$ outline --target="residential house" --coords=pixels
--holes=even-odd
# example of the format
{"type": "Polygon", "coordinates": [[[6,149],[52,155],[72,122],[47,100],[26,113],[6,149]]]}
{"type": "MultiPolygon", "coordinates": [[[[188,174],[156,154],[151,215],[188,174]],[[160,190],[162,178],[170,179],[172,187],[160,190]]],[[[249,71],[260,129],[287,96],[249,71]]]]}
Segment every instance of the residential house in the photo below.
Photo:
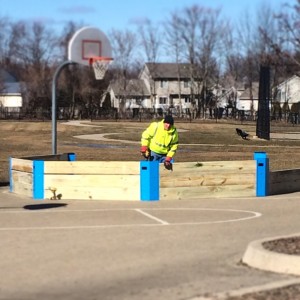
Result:
{"type": "Polygon", "coordinates": [[[284,81],[276,87],[275,92],[274,101],[279,103],[282,108],[284,105],[288,105],[289,109],[291,109],[292,105],[297,103],[300,102],[300,77],[297,75],[293,75],[293,76],[284,81]]]}
{"type": "Polygon", "coordinates": [[[3,113],[8,114],[19,113],[21,109],[22,105],[21,85],[20,84],[14,76],[5,70],[4,69],[0,69],[0,111],[3,113]]]}
{"type": "Polygon", "coordinates": [[[111,106],[118,109],[118,110],[123,109],[130,109],[132,110],[138,108],[144,107],[148,107],[150,96],[150,92],[144,80],[138,79],[132,79],[128,80],[120,80],[112,82],[108,87],[108,91],[110,95],[111,102],[111,106]]]}
{"type": "Polygon", "coordinates": [[[251,88],[249,86],[245,88],[245,90],[240,93],[238,93],[236,106],[237,110],[242,111],[247,115],[251,115],[253,113],[258,111],[259,90],[259,83],[257,82],[253,82],[251,88]]]}
{"type": "Polygon", "coordinates": [[[199,82],[196,81],[192,84],[190,72],[190,64],[162,63],[146,63],[140,73],[138,79],[126,81],[118,81],[111,83],[108,90],[111,100],[111,105],[120,111],[123,109],[133,109],[142,108],[151,110],[154,112],[160,111],[165,113],[171,109],[174,114],[178,112],[185,112],[194,108],[195,104],[192,100],[195,95],[199,94],[199,82]]]}
{"type": "MultiPolygon", "coordinates": [[[[216,114],[216,109],[218,112],[218,116],[221,117],[225,116],[227,117],[232,116],[235,114],[239,97],[245,90],[244,85],[237,83],[233,85],[228,85],[228,84],[224,86],[218,83],[211,86],[208,90],[211,96],[211,100],[213,100],[207,109],[209,110],[213,109],[216,114]]],[[[210,118],[212,114],[210,111],[210,118]]]]}
{"type": "Polygon", "coordinates": [[[178,112],[183,111],[190,110],[194,108],[193,98],[200,93],[200,81],[192,77],[191,73],[191,65],[187,63],[146,63],[143,68],[139,76],[140,79],[144,80],[150,92],[151,96],[150,102],[148,106],[156,109],[160,109],[164,112],[171,108],[178,112]]]}

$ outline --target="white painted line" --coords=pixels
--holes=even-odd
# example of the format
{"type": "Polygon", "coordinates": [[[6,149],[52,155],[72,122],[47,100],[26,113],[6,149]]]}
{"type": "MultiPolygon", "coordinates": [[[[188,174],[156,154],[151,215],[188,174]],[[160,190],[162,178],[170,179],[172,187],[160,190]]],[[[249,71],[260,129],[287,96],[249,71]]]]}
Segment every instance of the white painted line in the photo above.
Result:
{"type": "Polygon", "coordinates": [[[169,225],[169,223],[158,218],[145,212],[140,209],[136,209],[134,210],[150,218],[151,219],[152,219],[164,225],[169,225]]]}
{"type": "Polygon", "coordinates": [[[48,207],[50,208],[45,208],[37,209],[39,208],[33,209],[26,209],[22,208],[18,210],[0,210],[0,214],[3,213],[3,214],[8,213],[14,213],[29,214],[48,213],[63,213],[82,212],[96,212],[115,211],[134,211],[134,209],[130,208],[129,209],[125,208],[126,209],[121,208],[111,209],[69,209],[66,207],[48,207]]]}
{"type": "Polygon", "coordinates": [[[109,209],[85,209],[81,210],[79,209],[67,210],[64,208],[57,208],[49,210],[48,209],[42,210],[31,210],[33,211],[22,210],[0,211],[0,213],[15,213],[28,214],[71,213],[78,212],[80,213],[85,212],[124,211],[136,211],[159,223],[151,224],[125,224],[103,225],[95,225],[87,226],[83,225],[81,226],[77,225],[73,226],[52,226],[26,227],[4,227],[0,228],[0,231],[15,231],[20,230],[24,231],[29,230],[55,230],[90,229],[120,228],[133,227],[137,227],[162,226],[166,225],[171,226],[193,226],[202,225],[217,224],[243,221],[252,219],[257,218],[262,216],[260,212],[242,210],[228,209],[197,208],[147,208],[144,210],[171,211],[212,211],[246,213],[251,215],[249,216],[235,219],[219,220],[214,221],[192,222],[173,223],[169,223],[150,214],[145,212],[141,209],[137,208],[133,209],[133,208],[128,209],[128,208],[121,209],[117,208],[109,209]]]}
{"type": "Polygon", "coordinates": [[[0,232],[3,231],[17,231],[36,230],[59,230],[88,229],[95,229],[116,228],[137,227],[149,227],[162,226],[165,224],[125,224],[123,225],[117,224],[115,225],[106,225],[82,226],[63,226],[43,227],[14,227],[0,228],[0,232]]]}

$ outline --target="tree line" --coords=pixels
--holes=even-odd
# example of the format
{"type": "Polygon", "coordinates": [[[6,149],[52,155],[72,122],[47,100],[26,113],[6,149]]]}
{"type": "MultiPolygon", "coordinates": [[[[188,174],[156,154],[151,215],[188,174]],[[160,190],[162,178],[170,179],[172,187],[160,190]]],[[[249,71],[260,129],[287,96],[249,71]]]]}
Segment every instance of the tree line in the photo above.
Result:
{"type": "MultiPolygon", "coordinates": [[[[241,14],[236,22],[222,16],[222,10],[196,5],[188,6],[177,11],[169,12],[165,20],[156,24],[148,20],[136,26],[135,30],[125,29],[112,29],[106,34],[112,43],[114,62],[103,80],[97,81],[92,71],[77,65],[70,65],[61,72],[57,85],[57,96],[58,116],[67,119],[78,117],[85,118],[96,118],[110,111],[110,99],[106,93],[109,83],[115,80],[123,82],[125,90],[130,79],[137,77],[145,62],[170,62],[190,64],[190,79],[201,78],[200,98],[191,100],[197,102],[200,117],[206,108],[207,99],[211,99],[209,89],[213,84],[225,87],[237,87],[241,82],[251,89],[253,82],[259,81],[260,65],[270,66],[272,73],[272,87],[299,71],[300,63],[300,26],[300,0],[295,0],[291,5],[282,4],[279,11],[275,11],[270,4],[261,4],[254,13],[246,11],[241,14]]],[[[10,72],[22,82],[23,110],[24,115],[51,118],[51,89],[53,74],[62,61],[67,60],[68,42],[76,31],[84,25],[70,21],[64,25],[60,34],[46,24],[37,22],[13,21],[8,17],[0,17],[0,67],[10,72]]],[[[271,97],[276,100],[276,89],[271,97]]],[[[191,90],[191,95],[196,94],[191,90]]]]}

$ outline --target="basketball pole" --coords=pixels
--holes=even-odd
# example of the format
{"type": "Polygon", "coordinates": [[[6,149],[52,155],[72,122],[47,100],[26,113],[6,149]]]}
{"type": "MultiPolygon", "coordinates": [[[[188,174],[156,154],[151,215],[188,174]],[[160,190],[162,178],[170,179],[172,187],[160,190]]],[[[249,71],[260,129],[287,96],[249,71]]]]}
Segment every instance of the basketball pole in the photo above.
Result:
{"type": "Polygon", "coordinates": [[[77,63],[69,60],[68,60],[59,65],[55,72],[53,76],[52,85],[52,154],[55,155],[57,154],[57,110],[56,91],[56,87],[57,79],[63,68],[67,65],[71,64],[75,64],[77,63]]]}

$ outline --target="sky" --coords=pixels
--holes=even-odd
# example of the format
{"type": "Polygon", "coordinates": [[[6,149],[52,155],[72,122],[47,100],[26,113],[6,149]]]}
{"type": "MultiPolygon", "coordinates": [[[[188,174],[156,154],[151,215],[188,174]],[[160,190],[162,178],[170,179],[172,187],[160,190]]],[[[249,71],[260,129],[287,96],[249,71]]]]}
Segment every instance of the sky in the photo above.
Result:
{"type": "Polygon", "coordinates": [[[18,21],[22,20],[31,21],[39,21],[52,26],[60,32],[66,23],[66,22],[73,21],[77,23],[82,23],[83,26],[91,26],[99,28],[106,33],[113,29],[119,30],[130,29],[134,30],[137,24],[142,24],[147,19],[151,20],[153,24],[158,24],[165,21],[172,13],[178,11],[196,4],[200,6],[216,9],[221,9],[221,14],[235,21],[246,11],[255,12],[262,4],[266,3],[275,9],[279,9],[281,4],[287,2],[291,4],[295,4],[296,0],[39,0],[0,0],[0,17],[8,17],[13,21],[18,21]]]}

